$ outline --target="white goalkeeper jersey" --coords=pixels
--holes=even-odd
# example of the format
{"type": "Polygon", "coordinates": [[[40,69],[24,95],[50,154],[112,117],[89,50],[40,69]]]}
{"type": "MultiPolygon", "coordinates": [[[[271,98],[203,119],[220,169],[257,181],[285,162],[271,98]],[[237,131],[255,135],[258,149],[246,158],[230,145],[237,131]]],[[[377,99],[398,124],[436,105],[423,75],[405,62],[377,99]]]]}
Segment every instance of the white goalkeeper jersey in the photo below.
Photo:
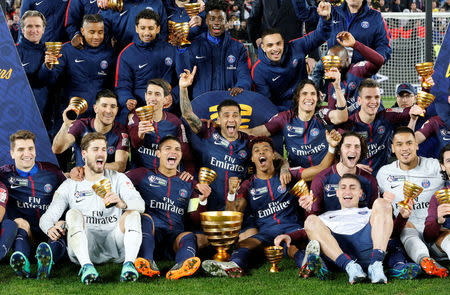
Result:
{"type": "Polygon", "coordinates": [[[431,198],[435,192],[444,186],[444,181],[440,172],[441,170],[439,162],[437,159],[419,157],[418,164],[414,169],[408,170],[404,170],[400,169],[398,160],[390,164],[383,166],[379,171],[376,177],[381,193],[388,192],[395,194],[395,200],[393,203],[393,211],[395,216],[397,216],[399,212],[398,207],[398,202],[404,200],[403,185],[405,180],[421,186],[423,190],[420,195],[416,198],[409,220],[416,228],[419,232],[423,232],[425,224],[425,220],[428,214],[428,209],[431,198]]]}
{"type": "MultiPolygon", "coordinates": [[[[40,227],[45,234],[60,219],[66,209],[77,209],[81,211],[84,216],[86,228],[90,230],[104,232],[112,231],[117,225],[123,212],[123,210],[116,207],[106,208],[102,198],[96,194],[92,188],[95,182],[85,180],[81,181],[76,181],[68,179],[61,184],[55,193],[52,202],[44,215],[40,219],[40,227]]],[[[127,205],[127,210],[136,210],[143,214],[145,208],[145,204],[139,193],[134,187],[130,179],[124,174],[113,170],[105,169],[104,177],[109,179],[111,183],[111,190],[117,194],[127,205]]]]}
{"type": "Polygon", "coordinates": [[[319,215],[319,217],[330,230],[335,233],[345,235],[352,235],[356,233],[365,227],[369,223],[371,214],[371,210],[366,207],[364,208],[347,208],[333,211],[329,211],[323,214],[319,215]]]}

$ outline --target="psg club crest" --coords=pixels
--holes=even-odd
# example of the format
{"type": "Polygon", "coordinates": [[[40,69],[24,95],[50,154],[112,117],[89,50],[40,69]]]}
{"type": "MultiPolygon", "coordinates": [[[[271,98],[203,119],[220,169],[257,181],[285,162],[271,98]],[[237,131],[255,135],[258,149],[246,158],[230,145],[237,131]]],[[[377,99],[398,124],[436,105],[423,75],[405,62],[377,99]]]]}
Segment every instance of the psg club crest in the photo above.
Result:
{"type": "Polygon", "coordinates": [[[277,191],[282,194],[282,193],[286,192],[286,186],[282,187],[284,186],[280,185],[277,187],[277,191]]]}
{"type": "Polygon", "coordinates": [[[100,63],[101,70],[102,69],[104,70],[108,68],[108,62],[106,60],[102,60],[100,63]]]}
{"type": "Polygon", "coordinates": [[[242,150],[238,152],[238,154],[242,159],[243,157],[243,159],[247,157],[247,152],[244,150],[242,150]]]}
{"type": "Polygon", "coordinates": [[[423,188],[427,188],[430,187],[430,181],[428,179],[424,179],[426,180],[423,180],[421,184],[423,188]]]}
{"type": "Polygon", "coordinates": [[[364,21],[361,23],[361,27],[365,29],[369,28],[370,24],[369,26],[369,22],[365,21],[364,21]]]}
{"type": "Polygon", "coordinates": [[[314,137],[318,135],[319,133],[319,132],[318,128],[313,128],[312,130],[311,128],[310,135],[314,137]]]}
{"type": "Polygon", "coordinates": [[[51,192],[52,188],[52,185],[50,184],[46,184],[44,187],[44,191],[47,193],[51,192]]]}
{"type": "Polygon", "coordinates": [[[348,86],[350,88],[348,89],[354,90],[356,87],[356,83],[352,81],[353,82],[350,82],[348,86]]]}
{"type": "Polygon", "coordinates": [[[298,63],[298,60],[296,59],[295,58],[292,62],[292,63],[295,67],[298,63]]]}
{"type": "Polygon", "coordinates": [[[382,125],[378,127],[377,131],[380,135],[385,133],[385,127],[382,125]]]}
{"type": "Polygon", "coordinates": [[[179,194],[181,197],[185,198],[187,195],[187,191],[184,189],[180,189],[179,194]]]}
{"type": "Polygon", "coordinates": [[[171,66],[173,64],[173,60],[169,57],[167,57],[166,56],[165,61],[166,66],[171,66]]]}
{"type": "Polygon", "coordinates": [[[115,152],[115,148],[113,146],[109,146],[107,149],[107,153],[110,155],[114,153],[115,152]]]}
{"type": "Polygon", "coordinates": [[[230,64],[235,62],[236,60],[235,56],[233,55],[229,55],[227,58],[228,63],[230,63],[230,64]]]}

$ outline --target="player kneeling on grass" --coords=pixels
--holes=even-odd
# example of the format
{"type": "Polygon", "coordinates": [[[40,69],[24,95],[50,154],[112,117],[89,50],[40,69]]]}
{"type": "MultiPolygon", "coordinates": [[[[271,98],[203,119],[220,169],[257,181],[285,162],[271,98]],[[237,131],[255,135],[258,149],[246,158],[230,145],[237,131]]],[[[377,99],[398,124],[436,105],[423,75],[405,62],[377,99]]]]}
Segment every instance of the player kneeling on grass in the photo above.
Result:
{"type": "Polygon", "coordinates": [[[154,260],[155,245],[157,251],[161,250],[166,257],[171,259],[175,253],[175,265],[166,275],[166,279],[173,280],[192,275],[198,270],[201,260],[196,256],[197,248],[197,238],[192,232],[185,232],[184,227],[185,218],[189,216],[199,222],[199,211],[206,211],[206,201],[211,192],[211,188],[206,184],[196,184],[191,180],[187,180],[176,170],[182,158],[181,142],[176,136],[167,135],[160,141],[156,155],[159,159],[159,167],[153,170],[143,167],[129,171],[127,175],[141,193],[146,203],[145,213],[141,217],[143,237],[141,249],[135,265],[139,273],[150,277],[159,276],[160,272],[154,260]]]}
{"type": "MultiPolygon", "coordinates": [[[[299,223],[297,198],[289,192],[295,182],[286,186],[282,185],[278,172],[274,164],[275,155],[271,139],[267,137],[257,137],[251,141],[250,147],[252,152],[251,159],[256,168],[256,175],[240,184],[240,180],[236,177],[230,177],[226,209],[234,211],[243,211],[248,204],[250,212],[255,218],[259,233],[248,238],[238,243],[238,249],[233,252],[230,262],[221,262],[213,260],[207,260],[203,262],[202,266],[205,271],[215,276],[240,277],[247,266],[250,253],[264,246],[273,245],[274,238],[282,233],[298,231],[302,228],[299,223]]],[[[307,179],[312,179],[312,174],[321,172],[316,166],[301,170],[291,170],[293,177],[298,179],[303,176],[307,179]]],[[[329,144],[333,146],[337,145],[341,137],[335,130],[326,136],[329,144]]],[[[305,253],[302,249],[298,256],[298,261],[302,262],[305,253]]],[[[332,158],[333,154],[326,156],[332,158]]],[[[312,200],[311,193],[308,197],[312,200]]]]}
{"type": "Polygon", "coordinates": [[[44,233],[48,233],[54,229],[55,225],[66,209],[70,209],[66,213],[68,252],[71,261],[82,266],[80,271],[82,283],[89,284],[97,280],[99,274],[92,263],[105,263],[111,261],[118,263],[124,262],[120,277],[120,281],[135,281],[138,277],[138,273],[134,266],[134,262],[137,256],[142,239],[140,213],[144,212],[144,202],[141,197],[125,174],[104,168],[107,156],[107,147],[106,138],[103,134],[95,132],[86,134],[81,141],[82,156],[85,162],[84,171],[84,178],[81,182],[67,179],[57,190],[47,212],[40,218],[40,227],[44,233]],[[94,192],[92,186],[100,180],[106,178],[111,182],[111,191],[107,193],[103,199],[94,192]],[[110,208],[106,208],[107,204],[116,204],[110,208]]]}
{"type": "Polygon", "coordinates": [[[371,209],[357,207],[362,194],[361,184],[357,176],[350,174],[344,174],[341,178],[336,192],[342,210],[329,211],[319,216],[311,215],[305,220],[305,229],[310,240],[318,240],[322,252],[333,261],[339,267],[347,272],[351,284],[366,278],[366,274],[361,267],[368,268],[368,275],[373,283],[388,283],[383,270],[383,262],[387,245],[393,229],[392,210],[390,203],[383,199],[377,199],[371,209]]]}

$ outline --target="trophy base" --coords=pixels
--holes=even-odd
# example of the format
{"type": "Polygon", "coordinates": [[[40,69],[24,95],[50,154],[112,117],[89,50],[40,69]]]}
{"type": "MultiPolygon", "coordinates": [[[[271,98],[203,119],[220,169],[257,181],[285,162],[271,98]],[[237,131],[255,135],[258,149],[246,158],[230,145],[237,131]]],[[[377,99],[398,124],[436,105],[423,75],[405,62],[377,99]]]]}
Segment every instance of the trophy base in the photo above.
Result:
{"type": "Polygon", "coordinates": [[[213,257],[214,260],[223,262],[227,262],[229,261],[231,257],[229,253],[225,250],[227,249],[218,248],[217,251],[217,252],[213,257]]]}
{"type": "Polygon", "coordinates": [[[275,273],[279,272],[279,268],[276,263],[272,263],[272,265],[269,271],[269,272],[274,273],[275,273]]]}
{"type": "Polygon", "coordinates": [[[398,206],[400,206],[406,209],[410,209],[409,205],[406,203],[409,201],[405,200],[403,201],[398,202],[398,206]]]}
{"type": "Polygon", "coordinates": [[[77,112],[73,110],[70,110],[66,112],[66,115],[69,120],[76,120],[78,116],[77,112]]]}
{"type": "Polygon", "coordinates": [[[106,204],[105,207],[108,208],[114,207],[117,203],[108,203],[110,204],[106,204]]]}

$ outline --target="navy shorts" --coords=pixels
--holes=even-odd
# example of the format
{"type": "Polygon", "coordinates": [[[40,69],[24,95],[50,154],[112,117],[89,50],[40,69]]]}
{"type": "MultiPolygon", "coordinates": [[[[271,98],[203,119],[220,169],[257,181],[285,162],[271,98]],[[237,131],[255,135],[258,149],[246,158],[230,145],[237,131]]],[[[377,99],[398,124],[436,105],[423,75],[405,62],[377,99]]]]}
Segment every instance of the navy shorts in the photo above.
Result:
{"type": "Polygon", "coordinates": [[[302,227],[298,224],[280,224],[280,225],[261,227],[259,228],[259,232],[251,237],[257,239],[262,243],[266,245],[273,245],[273,242],[275,238],[279,235],[293,232],[302,229],[302,227]]]}
{"type": "Polygon", "coordinates": [[[159,227],[155,227],[155,236],[154,234],[155,242],[155,246],[156,256],[159,257],[168,259],[173,260],[174,256],[173,246],[176,239],[180,234],[184,232],[184,231],[175,230],[171,230],[168,228],[159,227]]]}

